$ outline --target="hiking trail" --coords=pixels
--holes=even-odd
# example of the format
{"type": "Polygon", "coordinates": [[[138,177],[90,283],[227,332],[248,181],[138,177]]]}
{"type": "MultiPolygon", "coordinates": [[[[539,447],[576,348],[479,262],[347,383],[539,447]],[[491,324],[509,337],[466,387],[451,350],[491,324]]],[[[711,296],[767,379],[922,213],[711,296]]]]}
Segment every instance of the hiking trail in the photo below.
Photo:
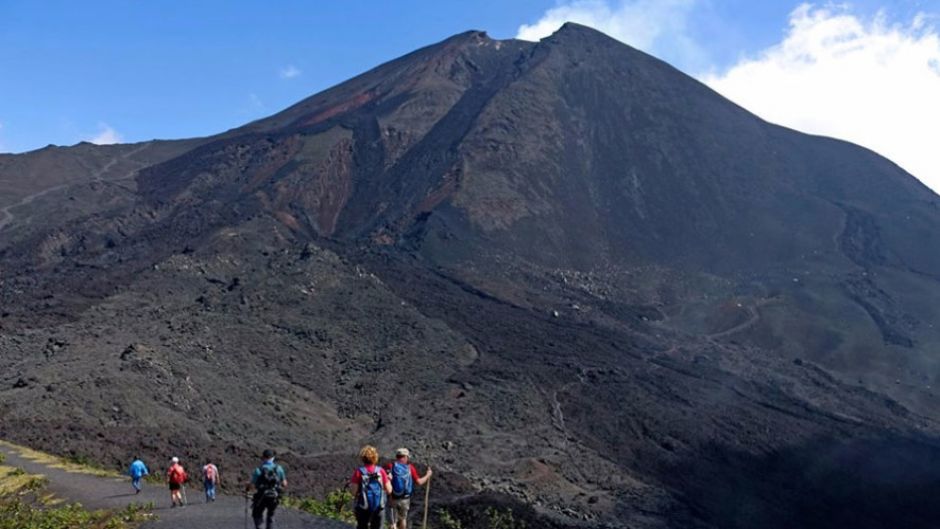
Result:
{"type": "MultiPolygon", "coordinates": [[[[217,501],[207,504],[200,483],[189,483],[186,490],[189,504],[182,508],[170,508],[169,494],[166,485],[143,482],[142,493],[135,495],[128,477],[102,477],[84,473],[72,472],[35,461],[24,456],[17,447],[0,442],[0,452],[6,456],[6,465],[21,468],[31,474],[41,474],[48,479],[47,491],[68,502],[78,502],[88,509],[121,509],[132,503],[143,504],[153,503],[154,507],[152,511],[156,518],[143,524],[140,529],[237,529],[245,526],[245,499],[241,496],[218,495],[217,501]]],[[[320,518],[297,511],[280,507],[277,512],[275,526],[279,529],[349,529],[349,525],[336,521],[320,518]]],[[[241,491],[242,483],[233,483],[234,477],[222,473],[222,483],[231,488],[241,491]]],[[[190,475],[198,476],[201,465],[190,462],[187,469],[190,475]]],[[[150,472],[157,473],[155,461],[150,472]]],[[[254,527],[250,519],[248,527],[254,527]]]]}
{"type": "Polygon", "coordinates": [[[92,173],[90,178],[79,181],[70,181],[50,187],[24,197],[16,203],[0,208],[0,232],[12,223],[14,218],[13,210],[29,204],[39,198],[53,192],[77,185],[108,181],[119,181],[129,178],[147,164],[129,158],[149,147],[149,142],[120,156],[115,156],[103,166],[92,173]],[[139,167],[113,180],[106,180],[102,177],[114,167],[118,162],[123,160],[137,164],[139,167]]]}

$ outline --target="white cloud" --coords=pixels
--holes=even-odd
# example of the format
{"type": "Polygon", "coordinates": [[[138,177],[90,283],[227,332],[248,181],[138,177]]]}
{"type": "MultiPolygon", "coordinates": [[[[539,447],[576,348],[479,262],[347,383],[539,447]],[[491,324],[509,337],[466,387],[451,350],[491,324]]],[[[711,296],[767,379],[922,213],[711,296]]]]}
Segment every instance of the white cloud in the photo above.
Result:
{"type": "Polygon", "coordinates": [[[574,0],[559,4],[545,12],[537,22],[519,27],[516,38],[535,42],[553,33],[566,22],[574,22],[595,28],[612,37],[644,51],[658,55],[680,67],[691,68],[701,68],[707,63],[704,51],[687,33],[687,23],[691,13],[700,0],[574,0]]]}
{"type": "Polygon", "coordinates": [[[109,125],[102,122],[99,125],[99,132],[95,135],[87,140],[91,143],[99,145],[107,145],[119,143],[123,141],[122,135],[109,125]]]}
{"type": "Polygon", "coordinates": [[[856,14],[847,7],[815,7],[806,3],[791,13],[789,29],[782,42],[738,63],[723,73],[703,76],[703,81],[730,99],[770,121],[807,132],[846,139],[872,149],[896,162],[935,190],[940,191],[940,150],[936,147],[940,134],[940,35],[931,18],[920,14],[907,24],[891,24],[884,13],[868,18],[856,14]]]}
{"type": "Polygon", "coordinates": [[[283,79],[291,79],[300,76],[302,73],[302,71],[293,65],[288,65],[279,71],[279,76],[283,79]]]}

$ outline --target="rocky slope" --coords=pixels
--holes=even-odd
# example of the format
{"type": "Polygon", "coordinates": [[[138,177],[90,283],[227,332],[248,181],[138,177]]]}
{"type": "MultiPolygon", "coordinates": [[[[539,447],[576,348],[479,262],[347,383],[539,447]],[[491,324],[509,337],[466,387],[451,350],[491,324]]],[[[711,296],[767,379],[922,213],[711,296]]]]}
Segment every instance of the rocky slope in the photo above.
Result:
{"type": "Polygon", "coordinates": [[[42,173],[34,154],[0,158],[0,186],[9,205],[51,186],[62,186],[19,208],[0,231],[0,435],[59,451],[94,454],[114,464],[134,452],[216,453],[232,468],[245,467],[262,445],[278,446],[306,492],[333,488],[343,480],[356,444],[375,441],[385,452],[405,443],[442,470],[439,503],[471,520],[482,503],[519,501],[540,526],[695,527],[930,527],[937,513],[937,376],[940,199],[893,163],[856,146],[768,125],[669,66],[591,30],[571,23],[540,43],[492,40],[480,32],[465,33],[386,64],[264,120],[204,140],[160,145],[162,155],[143,160],[144,146],[77,147],[65,152],[86,165],[75,186],[63,178],[26,184],[26,175],[42,173]],[[126,187],[114,195],[96,189],[109,160],[140,162],[126,169],[126,187]]]}

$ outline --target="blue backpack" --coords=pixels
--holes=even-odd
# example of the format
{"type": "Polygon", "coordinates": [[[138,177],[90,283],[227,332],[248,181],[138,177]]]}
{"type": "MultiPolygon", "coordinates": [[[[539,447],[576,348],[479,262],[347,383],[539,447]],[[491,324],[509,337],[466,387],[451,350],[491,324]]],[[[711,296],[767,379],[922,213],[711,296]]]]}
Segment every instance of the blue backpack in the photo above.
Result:
{"type": "Polygon", "coordinates": [[[411,471],[410,465],[395,462],[391,468],[391,482],[393,491],[392,495],[396,498],[410,498],[414,491],[414,483],[411,471]]]}
{"type": "Polygon", "coordinates": [[[361,480],[359,488],[359,499],[356,506],[360,509],[371,512],[377,512],[385,509],[385,491],[380,472],[377,465],[372,473],[368,472],[365,466],[359,469],[361,480]]]}

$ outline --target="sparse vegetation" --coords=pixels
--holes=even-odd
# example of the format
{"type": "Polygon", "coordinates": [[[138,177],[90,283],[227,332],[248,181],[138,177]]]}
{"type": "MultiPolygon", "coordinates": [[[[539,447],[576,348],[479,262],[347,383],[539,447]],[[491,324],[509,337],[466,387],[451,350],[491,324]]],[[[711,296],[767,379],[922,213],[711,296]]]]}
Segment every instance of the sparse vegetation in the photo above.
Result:
{"type": "Polygon", "coordinates": [[[439,509],[436,513],[438,517],[439,522],[444,529],[463,529],[463,525],[461,521],[453,516],[450,512],[445,509],[439,509]]]}
{"type": "Polygon", "coordinates": [[[486,515],[489,529],[525,529],[527,526],[524,521],[516,519],[511,509],[498,509],[491,507],[486,509],[486,515]]]}
{"type": "Polygon", "coordinates": [[[82,466],[92,467],[93,466],[91,459],[87,456],[80,454],[70,454],[64,458],[65,461],[72,464],[82,466]]]}
{"type": "Polygon", "coordinates": [[[320,500],[313,498],[307,498],[297,499],[288,497],[284,499],[284,505],[318,516],[346,522],[354,522],[355,518],[351,507],[353,496],[347,489],[338,489],[328,493],[324,500],[320,500]]]}
{"type": "Polygon", "coordinates": [[[78,503],[52,508],[47,508],[18,496],[0,496],[0,529],[50,529],[57,528],[80,529],[129,529],[151,517],[146,507],[132,505],[119,512],[101,511],[88,511],[78,503]]]}
{"type": "Polygon", "coordinates": [[[75,503],[57,506],[58,501],[44,490],[49,482],[43,475],[30,474],[21,468],[0,465],[0,529],[132,529],[142,522],[151,518],[152,504],[132,504],[119,511],[90,511],[75,503]]]}
{"type": "Polygon", "coordinates": [[[60,469],[69,472],[86,474],[104,477],[120,477],[121,475],[114,471],[104,469],[92,463],[90,459],[86,456],[78,455],[72,455],[62,458],[4,441],[0,441],[0,445],[16,451],[21,456],[32,461],[43,464],[52,468],[60,469]]]}

